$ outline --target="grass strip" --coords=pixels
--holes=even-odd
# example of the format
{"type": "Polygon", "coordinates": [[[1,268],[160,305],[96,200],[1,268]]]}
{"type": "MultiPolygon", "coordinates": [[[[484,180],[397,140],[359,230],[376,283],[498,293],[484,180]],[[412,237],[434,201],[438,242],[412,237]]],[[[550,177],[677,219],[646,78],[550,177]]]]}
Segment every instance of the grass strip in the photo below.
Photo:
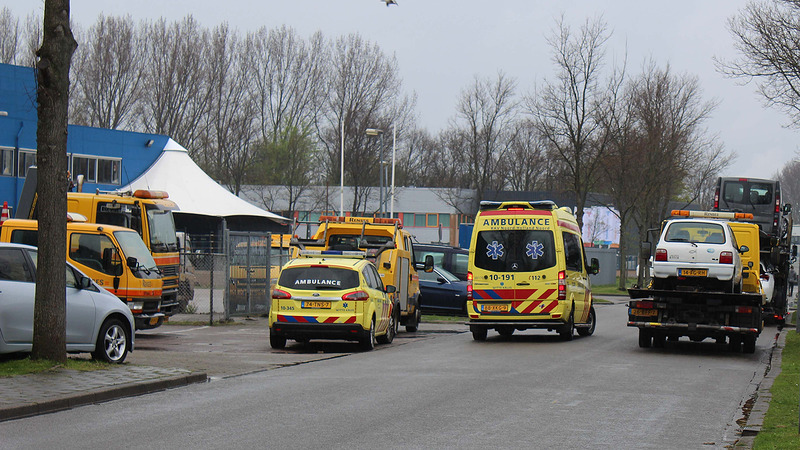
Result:
{"type": "MultiPolygon", "coordinates": [[[[797,385],[800,380],[800,336],[793,327],[787,331],[785,347],[782,352],[781,371],[770,390],[772,397],[763,425],[754,442],[753,449],[800,449],[800,435],[798,431],[798,409],[800,402],[800,392],[797,385]]],[[[787,328],[791,325],[787,324],[787,328]]]]}
{"type": "Polygon", "coordinates": [[[105,370],[113,366],[110,364],[98,361],[70,358],[63,364],[47,360],[31,360],[30,357],[18,358],[12,355],[8,355],[0,359],[0,377],[8,377],[20,375],[31,374],[65,369],[81,371],[105,370]]]}

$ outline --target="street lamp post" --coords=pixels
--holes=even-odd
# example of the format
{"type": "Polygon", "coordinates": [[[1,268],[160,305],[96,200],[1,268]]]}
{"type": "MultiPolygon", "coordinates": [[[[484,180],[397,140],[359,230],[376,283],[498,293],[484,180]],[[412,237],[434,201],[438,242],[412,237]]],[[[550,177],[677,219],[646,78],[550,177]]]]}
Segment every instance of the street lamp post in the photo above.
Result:
{"type": "Polygon", "coordinates": [[[384,184],[385,186],[384,178],[383,143],[383,130],[374,128],[368,128],[365,133],[369,136],[379,136],[379,211],[378,213],[379,217],[384,217],[385,206],[384,203],[384,184]]]}

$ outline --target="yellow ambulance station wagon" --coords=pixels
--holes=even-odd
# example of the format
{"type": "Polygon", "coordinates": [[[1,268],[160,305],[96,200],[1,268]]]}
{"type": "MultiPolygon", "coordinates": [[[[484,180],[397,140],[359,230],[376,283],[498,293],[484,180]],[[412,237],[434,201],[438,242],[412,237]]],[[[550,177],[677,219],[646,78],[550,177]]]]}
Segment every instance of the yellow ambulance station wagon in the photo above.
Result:
{"type": "Polygon", "coordinates": [[[468,324],[475,340],[486,340],[488,329],[495,329],[501,336],[510,337],[515,331],[538,328],[558,332],[564,340],[571,340],[576,330],[580,336],[589,336],[594,332],[596,320],[588,274],[598,273],[598,262],[595,258],[587,268],[580,230],[574,217],[567,207],[558,208],[552,201],[534,202],[482,202],[474,225],[469,254],[468,279],[470,283],[467,302],[468,324]]]}
{"type": "Polygon", "coordinates": [[[366,258],[366,252],[360,251],[316,250],[300,250],[297,258],[290,261],[282,268],[273,292],[268,322],[270,334],[270,344],[272,348],[284,348],[288,338],[304,343],[311,339],[338,339],[358,341],[363,350],[371,350],[375,343],[387,344],[392,342],[397,332],[399,320],[399,305],[394,299],[395,287],[391,285],[384,287],[375,265],[366,258]]]}

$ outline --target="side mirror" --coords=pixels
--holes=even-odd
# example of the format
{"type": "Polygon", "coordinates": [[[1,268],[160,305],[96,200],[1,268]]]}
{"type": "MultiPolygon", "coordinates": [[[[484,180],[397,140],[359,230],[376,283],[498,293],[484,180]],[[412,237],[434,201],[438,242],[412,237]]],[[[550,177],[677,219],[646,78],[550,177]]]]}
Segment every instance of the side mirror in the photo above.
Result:
{"type": "Polygon", "coordinates": [[[599,260],[596,258],[592,258],[590,263],[589,272],[591,274],[598,274],[599,272],[599,260]]]}
{"type": "Polygon", "coordinates": [[[138,261],[136,257],[131,256],[127,258],[126,261],[127,266],[131,268],[132,269],[136,269],[138,265],[138,261]]]}
{"type": "Polygon", "coordinates": [[[90,287],[92,283],[90,278],[84,276],[80,278],[79,283],[79,289],[86,289],[90,287]]]}
{"type": "Polygon", "coordinates": [[[792,205],[788,203],[785,203],[783,207],[783,214],[786,215],[790,214],[792,209],[792,205]]]}
{"type": "Polygon", "coordinates": [[[429,273],[433,271],[434,261],[433,256],[431,255],[426,255],[424,265],[424,272],[429,273]]]}
{"type": "Polygon", "coordinates": [[[739,253],[742,254],[747,252],[751,249],[745,245],[742,245],[739,249],[739,253]]]}
{"type": "MultiPolygon", "coordinates": [[[[118,276],[113,278],[113,287],[115,291],[119,289],[120,285],[120,279],[118,276]]],[[[121,273],[122,266],[120,264],[119,268],[121,273]]]]}
{"type": "Polygon", "coordinates": [[[385,285],[384,291],[389,294],[395,293],[397,289],[396,288],[394,285],[387,285],[386,287],[385,285]]]}
{"type": "Polygon", "coordinates": [[[438,283],[441,284],[445,284],[447,281],[442,277],[438,277],[437,280],[438,283]]]}

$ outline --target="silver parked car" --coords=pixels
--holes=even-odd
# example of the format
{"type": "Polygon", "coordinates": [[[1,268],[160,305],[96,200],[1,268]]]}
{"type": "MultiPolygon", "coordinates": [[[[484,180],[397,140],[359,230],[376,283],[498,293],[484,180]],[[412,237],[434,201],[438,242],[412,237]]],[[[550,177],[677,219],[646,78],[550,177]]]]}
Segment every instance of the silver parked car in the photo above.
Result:
{"type": "MultiPolygon", "coordinates": [[[[93,358],[113,363],[122,363],[133,348],[134,338],[134,320],[129,308],[115,296],[96,284],[89,278],[66,261],[66,350],[70,353],[91,352],[93,358]]],[[[30,352],[32,348],[37,254],[36,247],[18,244],[0,243],[0,353],[30,352]]]]}

